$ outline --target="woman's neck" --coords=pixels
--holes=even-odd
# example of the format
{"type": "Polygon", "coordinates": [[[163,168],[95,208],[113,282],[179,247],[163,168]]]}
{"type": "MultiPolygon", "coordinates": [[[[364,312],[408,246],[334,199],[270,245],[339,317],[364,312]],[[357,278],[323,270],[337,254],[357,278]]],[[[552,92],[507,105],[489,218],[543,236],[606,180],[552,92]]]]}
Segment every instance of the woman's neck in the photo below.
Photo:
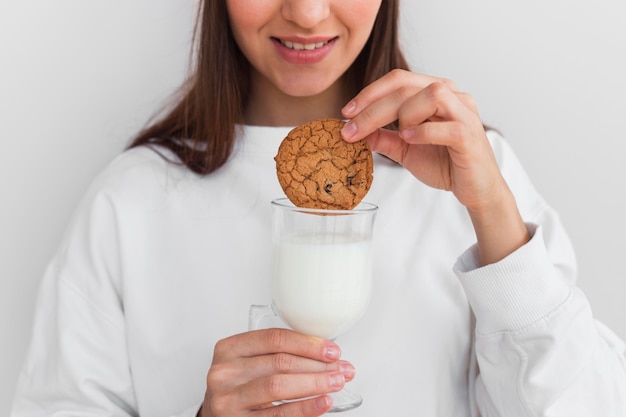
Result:
{"type": "Polygon", "coordinates": [[[286,95],[265,80],[260,80],[253,76],[249,100],[244,114],[246,124],[262,126],[296,126],[315,119],[331,117],[342,118],[341,109],[347,102],[351,98],[341,79],[323,92],[315,96],[299,97],[286,95]]]}

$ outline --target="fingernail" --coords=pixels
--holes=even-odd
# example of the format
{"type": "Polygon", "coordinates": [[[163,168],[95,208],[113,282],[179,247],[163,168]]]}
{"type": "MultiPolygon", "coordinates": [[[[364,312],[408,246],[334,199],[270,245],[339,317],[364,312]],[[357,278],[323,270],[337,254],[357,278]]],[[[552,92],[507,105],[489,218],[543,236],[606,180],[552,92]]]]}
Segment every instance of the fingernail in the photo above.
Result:
{"type": "Polygon", "coordinates": [[[348,139],[352,137],[356,134],[357,130],[357,126],[354,122],[350,121],[345,124],[341,131],[342,134],[344,138],[348,139]]]}
{"type": "Polygon", "coordinates": [[[346,104],[342,110],[342,113],[346,115],[353,113],[356,109],[357,105],[355,100],[353,100],[346,104]]]}
{"type": "Polygon", "coordinates": [[[345,383],[345,379],[344,375],[340,373],[335,373],[337,374],[331,374],[330,379],[330,385],[333,387],[342,387],[345,383]]]}
{"type": "Polygon", "coordinates": [[[327,346],[324,353],[327,358],[330,359],[334,360],[339,358],[341,353],[339,348],[336,346],[327,346]]]}
{"type": "Polygon", "coordinates": [[[344,376],[346,380],[346,381],[351,380],[354,378],[355,374],[355,370],[354,366],[349,363],[343,362],[340,365],[340,370],[344,376]]]}
{"type": "Polygon", "coordinates": [[[403,139],[410,139],[414,137],[415,135],[415,130],[413,129],[405,129],[400,132],[400,137],[403,139]]]}
{"type": "Polygon", "coordinates": [[[331,399],[330,397],[326,395],[322,395],[316,399],[316,407],[321,410],[325,410],[329,407],[331,406],[331,399]]]}

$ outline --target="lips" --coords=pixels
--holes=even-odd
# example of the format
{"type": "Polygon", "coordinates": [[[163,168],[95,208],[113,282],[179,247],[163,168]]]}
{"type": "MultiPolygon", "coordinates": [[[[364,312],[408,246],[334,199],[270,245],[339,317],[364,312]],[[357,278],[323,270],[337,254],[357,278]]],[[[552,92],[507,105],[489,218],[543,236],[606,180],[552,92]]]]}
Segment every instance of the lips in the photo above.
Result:
{"type": "Polygon", "coordinates": [[[276,46],[278,53],[288,62],[294,64],[313,64],[321,61],[332,49],[338,38],[314,38],[310,39],[294,38],[283,38],[271,37],[272,40],[276,46]]]}

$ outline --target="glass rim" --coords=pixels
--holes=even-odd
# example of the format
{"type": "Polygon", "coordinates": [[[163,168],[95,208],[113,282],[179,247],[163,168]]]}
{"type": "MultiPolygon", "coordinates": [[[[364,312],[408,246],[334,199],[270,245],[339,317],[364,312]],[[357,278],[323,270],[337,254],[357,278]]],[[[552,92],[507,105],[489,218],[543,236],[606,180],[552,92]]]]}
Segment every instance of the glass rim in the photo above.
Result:
{"type": "Polygon", "coordinates": [[[284,209],[296,210],[300,212],[308,213],[339,214],[345,215],[354,214],[360,214],[373,213],[378,210],[378,205],[364,201],[361,201],[354,209],[328,209],[314,208],[300,207],[295,205],[287,197],[281,197],[271,201],[272,206],[284,209]]]}

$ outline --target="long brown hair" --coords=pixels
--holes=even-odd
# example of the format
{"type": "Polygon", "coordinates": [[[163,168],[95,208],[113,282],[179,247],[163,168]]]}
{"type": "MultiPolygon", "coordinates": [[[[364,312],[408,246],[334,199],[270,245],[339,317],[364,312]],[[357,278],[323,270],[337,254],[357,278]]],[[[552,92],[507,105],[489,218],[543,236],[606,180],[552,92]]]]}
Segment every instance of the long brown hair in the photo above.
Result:
{"type": "MultiPolygon", "coordinates": [[[[232,151],[236,136],[235,125],[241,122],[248,97],[250,65],[236,44],[231,32],[225,0],[200,1],[193,41],[195,60],[192,64],[192,72],[183,85],[173,97],[173,105],[164,109],[163,115],[147,125],[132,141],[129,148],[145,145],[158,145],[171,150],[184,165],[197,174],[209,174],[226,163],[232,151]]],[[[398,35],[399,0],[383,0],[370,36],[363,50],[348,70],[354,94],[367,85],[395,68],[408,69],[408,65],[400,49],[398,35]]]]}

